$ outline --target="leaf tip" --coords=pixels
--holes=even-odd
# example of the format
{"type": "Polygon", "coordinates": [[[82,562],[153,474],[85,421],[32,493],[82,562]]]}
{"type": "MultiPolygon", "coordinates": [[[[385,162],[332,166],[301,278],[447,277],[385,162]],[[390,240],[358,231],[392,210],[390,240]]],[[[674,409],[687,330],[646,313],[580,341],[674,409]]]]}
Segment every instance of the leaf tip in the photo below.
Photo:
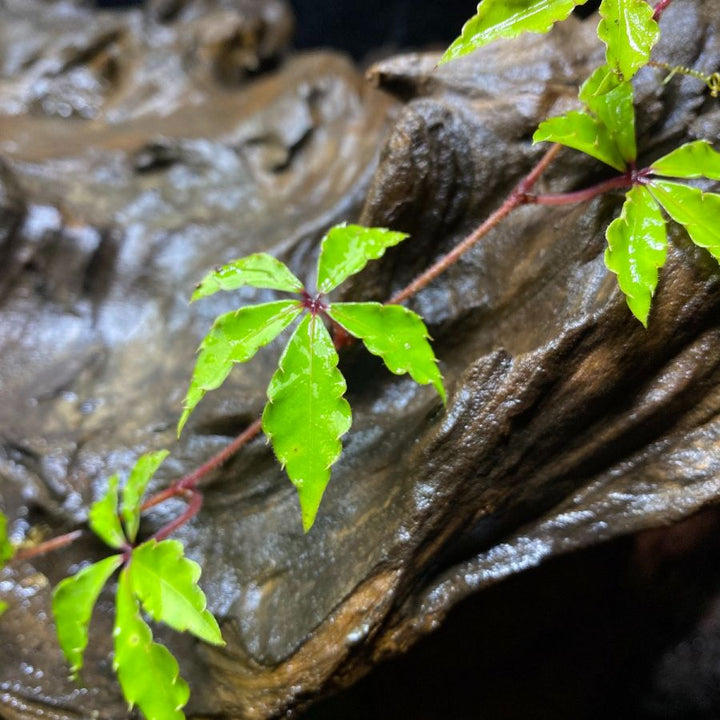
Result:
{"type": "Polygon", "coordinates": [[[447,406],[447,394],[441,377],[432,382],[441,399],[444,406],[447,406]]]}
{"type": "Polygon", "coordinates": [[[316,512],[313,514],[306,514],[303,510],[302,515],[302,523],[304,534],[308,534],[314,524],[316,517],[316,512]]]}
{"type": "Polygon", "coordinates": [[[647,331],[651,301],[649,297],[646,302],[643,298],[638,303],[635,298],[634,298],[627,296],[627,304],[632,314],[643,326],[647,331]]]}
{"type": "Polygon", "coordinates": [[[177,425],[176,431],[176,435],[179,440],[182,432],[192,410],[185,408],[182,413],[177,425]]]}
{"type": "Polygon", "coordinates": [[[319,497],[314,492],[313,494],[303,493],[301,487],[298,487],[298,493],[301,510],[301,518],[303,530],[306,535],[313,526],[317,517],[318,512],[323,492],[319,497]]]}

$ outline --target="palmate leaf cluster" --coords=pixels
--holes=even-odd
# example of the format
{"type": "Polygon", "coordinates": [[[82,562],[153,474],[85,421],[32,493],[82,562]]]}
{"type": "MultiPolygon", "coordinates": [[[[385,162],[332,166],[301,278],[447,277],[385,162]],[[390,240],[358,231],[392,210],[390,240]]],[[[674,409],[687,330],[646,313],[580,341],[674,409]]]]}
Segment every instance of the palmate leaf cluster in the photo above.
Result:
{"type": "MultiPolygon", "coordinates": [[[[720,260],[720,195],[704,192],[695,187],[668,179],[719,179],[720,155],[705,141],[690,142],[656,161],[642,173],[632,176],[637,156],[632,76],[647,63],[660,32],[653,9],[645,0],[603,0],[599,9],[598,37],[606,46],[606,64],[596,70],[580,88],[579,99],[585,107],[542,122],[533,137],[535,142],[552,141],[584,152],[630,177],[631,188],[627,193],[621,214],[607,229],[606,266],[615,274],[632,312],[646,327],[652,298],[658,283],[658,270],[665,264],[667,253],[666,221],[662,211],[685,228],[693,242],[720,260]]],[[[441,63],[461,56],[499,37],[514,37],[524,32],[546,32],[554,23],[567,17],[575,6],[584,4],[584,0],[482,0],[476,15],[468,21],[461,34],[444,55],[441,63]]]]}
{"type": "Polygon", "coordinates": [[[336,323],[352,336],[361,340],[370,352],[381,357],[393,374],[408,374],[419,384],[432,384],[444,400],[445,392],[426,328],[420,317],[406,308],[369,303],[328,302],[327,296],[349,277],[407,237],[404,233],[354,225],[341,225],[330,229],[321,244],[317,267],[316,292],[311,296],[301,281],[280,261],[264,253],[251,255],[221,267],[204,278],[193,295],[193,300],[246,286],[284,291],[296,297],[242,308],[219,316],[201,345],[178,427],[178,433],[205,393],[220,386],[236,363],[245,362],[303,315],[288,342],[266,392],[268,399],[262,417],[262,429],[298,492],[303,526],[307,532],[313,524],[333,466],[342,451],[341,438],[351,426],[351,409],[344,397],[346,383],[338,368],[338,355],[325,321],[336,323]]]}
{"type": "Polygon", "coordinates": [[[142,496],[150,479],[167,455],[166,451],[145,454],[138,460],[120,494],[118,490],[119,477],[113,476],[103,497],[92,505],[89,516],[90,528],[106,544],[120,552],[88,566],[59,583],[53,592],[52,607],[60,646],[68,661],[72,676],[77,677],[82,667],[92,612],[102,590],[114,573],[121,568],[116,594],[116,613],[113,633],[114,643],[113,667],[118,677],[123,693],[130,706],[137,705],[148,720],[183,720],[182,710],[189,697],[189,687],[180,676],[177,661],[164,646],[154,642],[152,632],[142,615],[142,610],[151,618],[181,632],[186,631],[207,642],[221,645],[223,641],[216,620],[206,608],[206,598],[197,583],[201,572],[198,565],[185,557],[182,544],[175,540],[149,541],[134,546],[138,531],[142,496]]]}
{"type": "MultiPolygon", "coordinates": [[[[605,254],[606,267],[617,275],[620,288],[625,295],[630,311],[646,327],[652,299],[658,283],[658,270],[664,265],[667,255],[667,237],[666,222],[662,209],[673,220],[683,226],[694,243],[707,250],[720,261],[720,196],[666,178],[693,179],[697,178],[720,179],[720,156],[707,141],[695,141],[684,145],[657,160],[638,177],[626,195],[621,215],[608,226],[606,233],[608,245],[605,254]]],[[[602,66],[581,87],[579,97],[585,104],[585,110],[550,119],[542,123],[534,135],[534,141],[553,141],[582,151],[621,171],[631,173],[637,156],[632,84],[628,81],[620,81],[617,74],[608,66],[602,66]]]]}

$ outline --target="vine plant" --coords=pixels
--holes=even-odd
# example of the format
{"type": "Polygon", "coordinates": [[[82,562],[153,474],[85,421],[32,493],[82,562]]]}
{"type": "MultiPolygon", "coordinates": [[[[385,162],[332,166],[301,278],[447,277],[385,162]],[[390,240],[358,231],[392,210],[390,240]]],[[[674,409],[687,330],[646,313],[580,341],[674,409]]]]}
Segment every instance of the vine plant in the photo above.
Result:
{"type": "MultiPolygon", "coordinates": [[[[587,201],[607,191],[627,190],[621,214],[608,225],[605,264],[616,276],[631,312],[646,328],[652,300],[667,251],[666,216],[684,227],[692,241],[720,260],[720,196],[678,180],[720,180],[720,156],[706,140],[686,143],[644,168],[638,168],[632,78],[641,67],[651,65],[704,80],[714,98],[720,93],[720,75],[651,60],[651,52],[659,36],[658,21],[672,0],[660,0],[653,8],[644,0],[602,0],[597,35],[606,46],[605,63],[579,87],[580,109],[541,122],[532,140],[555,143],[501,205],[473,233],[386,303],[332,302],[328,297],[342,282],[408,236],[388,229],[343,225],[333,227],[321,242],[314,287],[304,284],[280,261],[264,253],[247,256],[209,273],[199,284],[191,300],[246,286],[276,290],[290,297],[235,310],[217,318],[201,344],[178,426],[178,435],[205,393],[221,386],[236,363],[245,363],[298,319],[267,390],[268,401],[260,419],[201,467],[143,502],[146,486],[169,452],[165,450],[140,456],[119,493],[119,476],[110,477],[106,493],[89,508],[88,526],[114,553],[58,583],[51,601],[59,642],[74,678],[81,671],[92,609],[103,587],[118,569],[113,665],[125,698],[151,720],[180,720],[190,692],[170,651],[156,642],[142,614],[211,643],[222,644],[221,632],[198,585],[200,566],[185,557],[182,544],[168,537],[200,511],[203,498],[197,484],[262,430],[298,492],[303,530],[311,530],[334,464],[341,452],[341,438],[351,426],[351,409],[343,396],[346,386],[338,367],[338,349],[350,338],[357,338],[395,374],[408,373],[418,384],[431,384],[445,402],[442,379],[422,318],[399,304],[423,289],[516,208],[526,204],[559,205],[587,201]],[[587,154],[620,173],[596,185],[569,193],[532,194],[533,187],[563,145],[587,154]],[[188,507],[145,542],[137,543],[141,513],[172,497],[185,498],[188,507]]],[[[527,32],[544,33],[587,0],[484,0],[440,61],[449,62],[495,40],[527,32]]],[[[33,547],[15,548],[9,541],[6,517],[0,512],[0,567],[64,547],[84,534],[79,529],[33,547]]],[[[0,600],[0,616],[8,605],[0,600]]]]}

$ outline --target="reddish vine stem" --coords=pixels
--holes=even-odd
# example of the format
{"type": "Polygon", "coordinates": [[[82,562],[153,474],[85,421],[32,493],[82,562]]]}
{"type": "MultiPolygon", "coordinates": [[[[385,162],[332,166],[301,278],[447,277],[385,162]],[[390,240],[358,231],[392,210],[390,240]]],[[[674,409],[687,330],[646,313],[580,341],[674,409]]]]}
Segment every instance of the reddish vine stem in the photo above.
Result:
{"type": "Polygon", "coordinates": [[[258,435],[261,429],[261,421],[259,418],[249,426],[227,446],[195,470],[171,484],[168,488],[150,497],[141,507],[143,511],[155,506],[188,490],[194,490],[198,483],[209,473],[219,467],[251,440],[258,435]]]}
{"type": "Polygon", "coordinates": [[[461,256],[478,242],[516,208],[528,202],[527,194],[554,159],[562,147],[554,143],[528,175],[524,177],[501,205],[474,231],[407,286],[391,297],[386,303],[391,304],[398,304],[413,296],[459,260],[461,256]]]}
{"type": "Polygon", "coordinates": [[[653,14],[653,18],[656,22],[659,21],[663,13],[667,8],[671,4],[672,0],[660,0],[655,7],[653,14]]]}
{"type": "Polygon", "coordinates": [[[620,189],[632,186],[636,179],[629,171],[621,176],[614,177],[588,188],[582,190],[566,193],[539,195],[527,194],[525,202],[529,204],[538,204],[552,206],[556,206],[588,201],[613,189],[620,189]]]}
{"type": "Polygon", "coordinates": [[[78,529],[69,533],[59,536],[38,544],[32,547],[24,548],[17,551],[10,561],[10,563],[25,561],[55,550],[61,549],[73,543],[84,534],[83,530],[78,529]]]}
{"type": "Polygon", "coordinates": [[[202,493],[196,490],[189,491],[190,497],[188,505],[185,511],[155,533],[152,538],[159,542],[167,538],[176,530],[197,515],[201,508],[203,503],[203,497],[202,493]]]}

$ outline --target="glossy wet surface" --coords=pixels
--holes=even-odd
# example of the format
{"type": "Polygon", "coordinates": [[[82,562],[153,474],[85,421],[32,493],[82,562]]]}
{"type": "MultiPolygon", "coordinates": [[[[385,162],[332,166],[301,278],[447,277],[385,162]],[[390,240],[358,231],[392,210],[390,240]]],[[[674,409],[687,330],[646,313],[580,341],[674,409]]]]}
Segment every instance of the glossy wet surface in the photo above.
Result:
{"type": "MultiPolygon", "coordinates": [[[[344,299],[386,299],[484,218],[543,151],[528,140],[540,117],[564,109],[599,54],[588,57],[594,28],[572,22],[550,36],[502,45],[436,72],[437,55],[408,55],[381,62],[365,81],[348,59],[333,53],[284,54],[289,32],[284,4],[224,1],[184,3],[176,15],[159,1],[150,13],[94,14],[70,3],[5,2],[0,30],[0,262],[0,499],[19,541],[33,525],[50,535],[77,527],[110,473],[127,470],[142,451],[167,447],[173,451],[157,477],[156,488],[203,462],[257,417],[279,348],[273,346],[200,403],[178,444],[173,433],[196,347],[215,315],[246,301],[271,300],[273,293],[245,291],[186,304],[194,285],[210,268],[250,251],[271,251],[304,278],[323,232],[336,221],[355,220],[409,232],[413,237],[356,278],[344,299]]],[[[632,319],[603,264],[604,228],[620,201],[612,196],[577,209],[524,208],[410,304],[429,321],[450,396],[445,410],[432,390],[392,376],[354,347],[341,358],[355,421],[311,535],[302,534],[295,493],[260,437],[211,479],[202,513],[179,535],[204,568],[203,583],[229,644],[222,652],[160,633],[177,652],[193,690],[190,714],[263,719],[287,711],[348,682],[385,657],[406,651],[462,600],[497,582],[571,550],[686,517],[716,499],[720,490],[718,264],[676,232],[648,334],[632,319]]],[[[109,667],[110,596],[102,598],[82,691],[68,681],[49,619],[50,589],[74,563],[103,553],[89,540],[66,554],[3,572],[0,590],[11,605],[0,626],[6,660],[0,670],[0,713],[10,719],[38,717],[49,708],[59,717],[121,718],[125,711],[109,667]]],[[[653,158],[680,138],[719,135],[720,115],[688,79],[664,86],[649,72],[637,79],[642,152],[653,158]]],[[[720,66],[716,3],[679,2],[665,15],[676,31],[661,50],[683,64],[700,37],[706,62],[720,66]]],[[[548,175],[546,189],[567,190],[599,179],[597,165],[564,155],[548,175]]],[[[154,511],[143,530],[150,532],[178,510],[171,503],[154,511]]]]}

